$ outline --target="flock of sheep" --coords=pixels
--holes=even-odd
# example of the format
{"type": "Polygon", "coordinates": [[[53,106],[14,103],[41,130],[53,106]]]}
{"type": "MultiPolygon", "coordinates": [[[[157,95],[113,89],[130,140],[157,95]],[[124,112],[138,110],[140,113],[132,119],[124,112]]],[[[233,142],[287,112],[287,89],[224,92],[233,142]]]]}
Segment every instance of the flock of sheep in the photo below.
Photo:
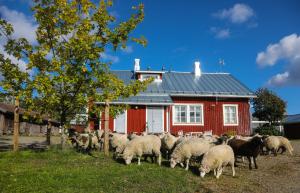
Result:
{"type": "MultiPolygon", "coordinates": [[[[166,133],[158,135],[147,134],[143,133],[142,135],[130,134],[110,133],[110,147],[114,154],[114,159],[123,159],[126,165],[130,164],[136,157],[139,166],[141,163],[141,159],[143,158],[151,157],[153,163],[155,159],[159,166],[161,163],[161,159],[162,155],[169,160],[171,169],[173,168],[178,164],[188,170],[191,159],[201,160],[199,170],[201,178],[211,171],[213,171],[216,178],[218,179],[227,165],[231,167],[233,176],[235,176],[235,169],[234,169],[237,159],[246,157],[249,162],[249,169],[252,169],[252,161],[256,169],[258,168],[256,161],[257,156],[262,153],[272,153],[276,156],[279,151],[284,152],[287,150],[292,156],[293,148],[290,142],[287,138],[280,136],[261,136],[257,134],[251,137],[235,136],[229,136],[225,135],[221,136],[212,135],[192,136],[182,136],[176,137],[169,133],[166,133]]],[[[103,129],[89,134],[79,134],[70,138],[74,145],[80,150],[87,152],[94,148],[101,149],[103,142],[103,129]]]]}

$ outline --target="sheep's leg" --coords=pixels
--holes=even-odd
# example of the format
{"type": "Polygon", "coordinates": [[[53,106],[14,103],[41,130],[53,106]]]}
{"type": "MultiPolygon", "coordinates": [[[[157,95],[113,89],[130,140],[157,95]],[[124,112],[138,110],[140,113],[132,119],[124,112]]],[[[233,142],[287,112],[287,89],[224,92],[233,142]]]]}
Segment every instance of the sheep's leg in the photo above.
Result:
{"type": "Polygon", "coordinates": [[[217,174],[217,170],[215,168],[214,170],[214,176],[218,175],[217,174]]]}
{"type": "Polygon", "coordinates": [[[138,165],[141,165],[141,157],[139,155],[138,160],[138,165]]]}
{"type": "Polygon", "coordinates": [[[189,168],[189,159],[187,159],[186,162],[186,166],[185,170],[188,170],[189,168]]]}
{"type": "Polygon", "coordinates": [[[222,171],[223,169],[221,164],[219,167],[218,165],[216,178],[219,179],[219,178],[222,173],[222,171]]]}
{"type": "Polygon", "coordinates": [[[230,163],[232,171],[232,176],[235,176],[235,173],[234,162],[232,162],[230,163]]]}
{"type": "Polygon", "coordinates": [[[180,165],[183,169],[184,165],[181,161],[180,165]]]}
{"type": "Polygon", "coordinates": [[[273,151],[274,156],[277,156],[277,149],[274,148],[273,151]]]}
{"type": "Polygon", "coordinates": [[[252,166],[251,157],[249,156],[247,156],[249,163],[249,169],[252,170],[252,166]]]}
{"type": "Polygon", "coordinates": [[[159,154],[157,158],[158,165],[161,166],[161,154],[159,154]]]}
{"type": "Polygon", "coordinates": [[[244,156],[242,156],[241,159],[242,159],[242,163],[246,162],[245,161],[244,156]]]}
{"type": "Polygon", "coordinates": [[[256,161],[256,157],[253,157],[253,161],[255,166],[255,169],[259,169],[258,168],[256,161]]]}

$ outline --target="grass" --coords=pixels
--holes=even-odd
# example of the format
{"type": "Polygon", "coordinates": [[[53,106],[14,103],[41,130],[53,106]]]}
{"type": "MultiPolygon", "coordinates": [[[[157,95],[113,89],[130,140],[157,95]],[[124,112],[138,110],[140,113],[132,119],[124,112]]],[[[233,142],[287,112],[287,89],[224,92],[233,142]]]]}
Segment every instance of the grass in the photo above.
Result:
{"type": "Polygon", "coordinates": [[[141,166],[137,166],[136,162],[128,166],[114,160],[110,157],[104,157],[102,153],[93,153],[98,157],[96,158],[86,155],[80,154],[72,150],[63,151],[56,149],[52,149],[48,151],[36,153],[31,151],[23,151],[16,153],[10,152],[0,153],[0,192],[65,192],[156,192],[194,192],[198,190],[197,188],[201,187],[200,181],[200,177],[191,172],[187,172],[181,168],[170,169],[164,166],[160,167],[156,164],[143,161],[141,166]]]}

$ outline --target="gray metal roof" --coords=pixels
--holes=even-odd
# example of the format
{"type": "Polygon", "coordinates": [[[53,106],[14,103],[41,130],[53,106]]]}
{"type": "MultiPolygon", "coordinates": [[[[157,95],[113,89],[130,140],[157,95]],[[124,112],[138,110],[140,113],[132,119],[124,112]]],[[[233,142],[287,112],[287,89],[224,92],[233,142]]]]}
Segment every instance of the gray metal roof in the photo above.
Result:
{"type": "Polygon", "coordinates": [[[296,123],[300,123],[300,114],[296,114],[294,115],[287,115],[283,122],[286,124],[296,123]]]}
{"type": "Polygon", "coordinates": [[[174,103],[169,95],[136,95],[138,96],[134,96],[124,99],[120,99],[117,101],[112,102],[116,104],[119,103],[132,104],[141,105],[150,104],[154,105],[158,104],[163,105],[169,105],[174,103]]]}
{"type": "MultiPolygon", "coordinates": [[[[162,82],[154,82],[149,85],[146,91],[141,93],[141,95],[158,94],[166,94],[172,96],[209,96],[232,97],[245,97],[250,98],[255,96],[253,92],[230,74],[226,73],[202,73],[201,77],[195,79],[194,73],[184,72],[166,72],[163,74],[163,78],[162,82]]],[[[119,78],[123,80],[125,84],[129,84],[135,77],[133,71],[113,71],[119,78]]]]}

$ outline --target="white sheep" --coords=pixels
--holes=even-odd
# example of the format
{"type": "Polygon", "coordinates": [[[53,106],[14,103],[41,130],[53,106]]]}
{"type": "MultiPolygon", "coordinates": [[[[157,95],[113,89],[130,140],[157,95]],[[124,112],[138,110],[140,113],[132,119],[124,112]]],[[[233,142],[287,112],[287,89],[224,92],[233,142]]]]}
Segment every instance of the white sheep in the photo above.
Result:
{"type": "Polygon", "coordinates": [[[114,157],[118,157],[123,151],[124,150],[127,143],[129,141],[128,138],[127,134],[113,133],[111,133],[110,136],[110,146],[115,150],[114,157]]]}
{"type": "Polygon", "coordinates": [[[282,148],[282,153],[286,150],[288,150],[291,156],[292,154],[293,156],[293,148],[290,142],[287,138],[280,136],[268,136],[264,141],[264,145],[268,151],[272,151],[275,156],[276,156],[279,149],[282,148]]]}
{"type": "Polygon", "coordinates": [[[176,143],[179,138],[180,137],[176,137],[169,133],[166,133],[161,140],[162,142],[162,147],[166,152],[168,156],[170,153],[176,145],[178,143],[176,143]]]}
{"type": "Polygon", "coordinates": [[[210,149],[211,145],[209,142],[203,139],[199,138],[193,138],[185,140],[176,146],[172,154],[171,153],[170,166],[172,168],[174,168],[178,163],[182,165],[185,161],[186,165],[186,168],[184,169],[188,170],[189,168],[189,162],[192,156],[196,157],[200,156],[205,153],[210,149]]]}
{"type": "Polygon", "coordinates": [[[138,165],[140,165],[140,160],[143,155],[148,155],[155,156],[159,165],[161,165],[161,154],[160,150],[161,146],[161,141],[159,137],[154,135],[148,135],[144,136],[136,137],[127,143],[123,152],[123,158],[125,161],[126,165],[130,164],[133,158],[136,157],[138,158],[138,165]]]}
{"type": "Polygon", "coordinates": [[[229,145],[219,145],[212,147],[209,151],[205,153],[201,162],[201,165],[199,169],[200,172],[200,176],[203,178],[207,172],[208,173],[213,170],[216,177],[218,179],[222,173],[224,169],[228,164],[231,166],[232,170],[232,175],[235,176],[234,161],[235,163],[234,153],[232,149],[229,145]]]}

